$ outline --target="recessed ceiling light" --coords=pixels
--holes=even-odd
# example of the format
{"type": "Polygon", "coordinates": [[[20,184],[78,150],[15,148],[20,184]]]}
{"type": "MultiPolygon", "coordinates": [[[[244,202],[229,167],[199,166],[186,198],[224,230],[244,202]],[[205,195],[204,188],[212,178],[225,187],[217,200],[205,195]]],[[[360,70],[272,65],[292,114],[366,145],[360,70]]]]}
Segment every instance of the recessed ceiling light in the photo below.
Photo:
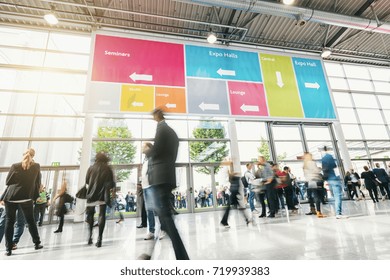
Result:
{"type": "Polygon", "coordinates": [[[321,57],[324,58],[328,58],[332,53],[333,52],[329,49],[323,49],[322,54],[321,52],[321,57]]]}
{"type": "Polygon", "coordinates": [[[209,32],[208,35],[207,39],[208,43],[213,44],[217,41],[217,37],[215,33],[213,32],[209,32]]]}
{"type": "Polygon", "coordinates": [[[59,24],[58,23],[59,21],[58,20],[54,13],[50,12],[50,13],[44,15],[44,19],[47,20],[45,21],[51,25],[59,24]]]}
{"type": "Polygon", "coordinates": [[[283,0],[283,4],[290,5],[292,5],[293,4],[295,0],[283,0]]]}

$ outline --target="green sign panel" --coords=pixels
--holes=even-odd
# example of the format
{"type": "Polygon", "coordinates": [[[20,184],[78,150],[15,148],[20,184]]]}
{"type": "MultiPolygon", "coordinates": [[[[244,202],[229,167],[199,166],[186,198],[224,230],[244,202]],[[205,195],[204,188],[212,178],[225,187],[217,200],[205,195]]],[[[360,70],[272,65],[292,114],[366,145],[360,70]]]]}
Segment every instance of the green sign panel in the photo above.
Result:
{"type": "Polygon", "coordinates": [[[55,166],[60,166],[60,162],[52,162],[52,164],[50,165],[55,166]]]}

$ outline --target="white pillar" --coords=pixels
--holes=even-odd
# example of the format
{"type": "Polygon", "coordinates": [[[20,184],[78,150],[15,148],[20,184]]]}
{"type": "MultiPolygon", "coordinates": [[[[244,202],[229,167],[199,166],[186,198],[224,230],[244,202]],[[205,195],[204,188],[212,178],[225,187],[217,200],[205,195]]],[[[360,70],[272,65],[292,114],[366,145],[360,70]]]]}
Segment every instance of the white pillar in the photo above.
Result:
{"type": "Polygon", "coordinates": [[[344,167],[346,171],[352,168],[352,163],[351,159],[349,155],[348,149],[343,132],[341,126],[339,122],[334,122],[333,125],[334,125],[337,142],[339,147],[339,151],[341,156],[343,160],[344,167]]]}
{"type": "MultiPolygon", "coordinates": [[[[85,120],[82,149],[79,174],[78,185],[79,190],[85,183],[85,179],[87,171],[90,165],[91,159],[92,140],[93,128],[93,117],[91,114],[87,114],[85,120]]],[[[86,205],[86,200],[82,199],[77,199],[76,207],[74,217],[74,222],[84,222],[84,216],[86,205]]]]}
{"type": "Polygon", "coordinates": [[[230,140],[231,153],[231,157],[232,159],[234,172],[241,172],[240,160],[238,143],[237,138],[236,123],[234,119],[229,119],[228,123],[229,135],[231,142],[230,140]]]}

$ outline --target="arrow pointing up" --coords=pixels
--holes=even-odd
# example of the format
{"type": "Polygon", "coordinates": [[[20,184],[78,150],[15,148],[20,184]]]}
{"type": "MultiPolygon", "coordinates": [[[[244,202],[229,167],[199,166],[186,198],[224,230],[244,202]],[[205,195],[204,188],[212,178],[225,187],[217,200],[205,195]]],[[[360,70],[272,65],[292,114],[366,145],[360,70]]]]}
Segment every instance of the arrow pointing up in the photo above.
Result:
{"type": "Polygon", "coordinates": [[[214,110],[218,111],[220,110],[219,105],[220,104],[207,104],[203,102],[198,106],[204,111],[207,110],[214,110]]]}
{"type": "Polygon", "coordinates": [[[243,104],[240,108],[242,111],[247,112],[247,111],[250,112],[259,112],[259,107],[257,106],[251,105],[247,105],[243,104]]]}
{"type": "Polygon", "coordinates": [[[135,72],[128,77],[131,78],[135,83],[137,80],[144,81],[151,81],[153,80],[153,76],[151,75],[142,74],[138,74],[135,72]]]}
{"type": "Polygon", "coordinates": [[[236,72],[233,70],[226,70],[219,68],[221,69],[218,69],[217,73],[221,76],[236,76],[236,72]]]}
{"type": "Polygon", "coordinates": [[[305,87],[308,88],[318,89],[317,90],[320,88],[320,85],[316,82],[314,83],[305,83],[305,87]]]}
{"type": "Polygon", "coordinates": [[[277,82],[277,84],[281,89],[284,85],[281,72],[277,71],[276,74],[277,82]]]}

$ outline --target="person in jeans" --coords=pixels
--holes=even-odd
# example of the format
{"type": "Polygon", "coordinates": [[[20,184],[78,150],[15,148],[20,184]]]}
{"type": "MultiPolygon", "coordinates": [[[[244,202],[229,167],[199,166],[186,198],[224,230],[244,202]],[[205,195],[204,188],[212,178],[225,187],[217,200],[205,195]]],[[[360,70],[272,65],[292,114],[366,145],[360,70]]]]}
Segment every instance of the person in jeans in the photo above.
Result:
{"type": "Polygon", "coordinates": [[[259,213],[256,209],[254,203],[254,199],[256,194],[254,190],[254,186],[252,185],[252,181],[256,178],[254,174],[252,173],[253,165],[252,163],[247,163],[246,166],[247,170],[245,172],[244,177],[248,184],[249,194],[249,201],[250,209],[253,214],[257,214],[259,213]]]}
{"type": "Polygon", "coordinates": [[[329,186],[332,190],[335,201],[336,218],[339,219],[348,218],[348,217],[342,214],[342,194],[343,190],[340,178],[339,176],[336,176],[334,169],[337,167],[336,162],[332,155],[329,154],[327,146],[324,146],[324,151],[325,153],[321,160],[322,164],[322,169],[324,177],[324,181],[325,180],[328,182],[329,186]]]}
{"type": "MultiPolygon", "coordinates": [[[[179,141],[177,134],[165,121],[164,113],[162,109],[158,108],[152,112],[153,119],[157,122],[157,127],[153,147],[144,153],[152,160],[148,170],[148,179],[150,186],[151,200],[154,210],[158,216],[162,227],[167,233],[171,240],[175,254],[177,260],[190,260],[186,250],[172,217],[172,206],[171,202],[172,192],[171,194],[172,189],[176,188],[176,173],[175,164],[177,156],[179,141]]],[[[151,257],[146,255],[142,258],[146,259],[151,257]]]]}
{"type": "MultiPolygon", "coordinates": [[[[154,239],[155,229],[155,214],[153,210],[153,206],[152,204],[153,200],[149,182],[148,177],[149,164],[150,166],[151,164],[151,159],[150,159],[145,155],[145,156],[142,168],[142,190],[144,198],[144,206],[146,211],[146,215],[149,227],[148,232],[144,240],[150,240],[154,239]]],[[[145,142],[142,147],[142,152],[145,154],[154,146],[149,142],[145,142]]],[[[146,226],[146,221],[145,224],[146,226]]]]}
{"type": "Polygon", "coordinates": [[[46,188],[41,184],[39,192],[39,196],[35,202],[34,210],[34,214],[35,220],[38,224],[38,226],[42,226],[45,213],[48,203],[48,196],[46,190],[46,188]]]}
{"type": "MultiPolygon", "coordinates": [[[[21,237],[24,232],[26,222],[21,208],[19,207],[17,211],[16,218],[16,223],[13,237],[12,242],[12,250],[16,250],[17,248],[17,244],[19,241],[21,237]]],[[[0,218],[0,244],[2,240],[5,232],[6,211],[4,209],[1,213],[0,218]]],[[[4,203],[2,202],[0,202],[0,203],[4,203]]]]}
{"type": "Polygon", "coordinates": [[[13,164],[7,176],[6,181],[7,188],[1,197],[0,200],[5,202],[6,219],[5,229],[6,247],[6,255],[11,257],[13,241],[12,241],[14,233],[14,226],[16,218],[16,213],[18,209],[21,209],[28,225],[28,228],[35,246],[36,250],[43,248],[33,214],[33,202],[38,198],[41,181],[40,165],[34,162],[35,150],[29,147],[23,155],[23,158],[21,162],[13,164]]]}

